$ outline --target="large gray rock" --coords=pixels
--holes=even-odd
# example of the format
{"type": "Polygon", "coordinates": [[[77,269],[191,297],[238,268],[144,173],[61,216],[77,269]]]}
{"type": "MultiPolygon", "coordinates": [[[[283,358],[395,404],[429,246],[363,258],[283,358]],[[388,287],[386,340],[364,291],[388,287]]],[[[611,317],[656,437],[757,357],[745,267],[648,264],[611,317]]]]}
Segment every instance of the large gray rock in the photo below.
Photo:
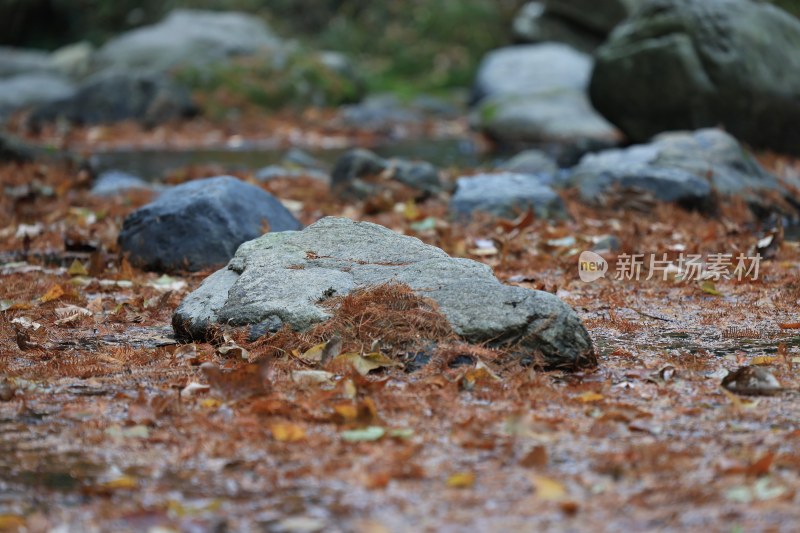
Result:
{"type": "Polygon", "coordinates": [[[544,3],[536,1],[526,3],[519,11],[513,21],[513,34],[516,41],[523,43],[558,42],[567,44],[579,51],[590,53],[602,43],[603,36],[575,25],[570,20],[546,11],[544,3]]]}
{"type": "Polygon", "coordinates": [[[260,235],[266,230],[277,232],[300,229],[301,225],[277,199],[262,189],[229,176],[223,176],[188,182],[165,191],[153,202],[131,213],[125,220],[119,236],[119,246],[128,255],[132,263],[150,270],[167,271],[182,269],[194,271],[224,263],[231,258],[239,245],[260,235]]]}
{"type": "Polygon", "coordinates": [[[75,84],[60,74],[45,72],[23,73],[0,80],[0,116],[6,115],[20,109],[49,103],[73,96],[77,90],[75,84]]]}
{"type": "Polygon", "coordinates": [[[50,55],[46,52],[38,50],[12,47],[0,46],[0,78],[10,77],[22,74],[43,73],[51,73],[54,69],[51,63],[50,55]]]}
{"type": "Polygon", "coordinates": [[[552,179],[551,175],[518,174],[506,172],[505,173],[485,174],[458,178],[456,190],[450,202],[450,211],[459,216],[469,216],[475,212],[482,212],[509,219],[514,218],[531,208],[539,219],[563,219],[568,217],[565,207],[560,197],[550,186],[552,179]]]}
{"type": "Polygon", "coordinates": [[[109,197],[113,196],[122,195],[132,191],[155,191],[161,189],[137,176],[116,170],[110,170],[102,173],[96,178],[92,186],[90,193],[95,196],[109,197]]]}
{"type": "Polygon", "coordinates": [[[480,129],[492,138],[505,143],[566,142],[589,139],[611,146],[616,144],[619,135],[616,128],[592,108],[585,91],[566,88],[565,89],[507,96],[503,95],[492,96],[483,100],[473,119],[480,129]]]}
{"type": "Polygon", "coordinates": [[[50,102],[35,109],[29,117],[29,124],[35,128],[46,122],[64,119],[74,123],[88,125],[110,123],[128,120],[140,121],[147,126],[152,126],[169,120],[194,116],[198,112],[187,89],[163,77],[130,73],[111,73],[97,76],[83,84],[76,93],[66,98],[50,102]]]}
{"type": "Polygon", "coordinates": [[[634,141],[643,141],[660,132],[721,125],[738,138],[751,144],[800,154],[800,44],[800,21],[768,3],[739,0],[650,0],[614,30],[610,38],[596,53],[597,62],[590,86],[591,99],[595,107],[634,141]]]}
{"type": "Polygon", "coordinates": [[[481,63],[473,88],[473,100],[479,103],[471,118],[473,124],[494,139],[509,144],[537,142],[573,142],[591,139],[613,145],[618,135],[617,130],[593,109],[586,94],[593,62],[590,56],[558,42],[502,48],[489,53],[481,63]]]}
{"type": "Polygon", "coordinates": [[[543,174],[554,175],[558,170],[558,166],[557,161],[541,150],[533,149],[528,149],[517,154],[500,165],[501,169],[512,173],[531,174],[543,174]]]}
{"type": "Polygon", "coordinates": [[[418,198],[441,192],[442,186],[437,168],[428,162],[420,161],[410,161],[403,159],[383,159],[369,150],[355,149],[344,153],[336,162],[331,175],[331,188],[338,195],[349,198],[364,199],[380,193],[385,190],[400,186],[410,188],[418,198]]]}
{"type": "Polygon", "coordinates": [[[547,13],[561,17],[600,35],[606,35],[617,25],[637,9],[637,8],[647,0],[544,0],[547,13]]]}
{"type": "Polygon", "coordinates": [[[658,200],[680,203],[701,208],[712,206],[712,192],[742,197],[754,207],[769,209],[766,191],[785,192],[776,178],[764,170],[752,156],[744,150],[732,136],[719,129],[704,129],[693,132],[673,132],[659,135],[649,144],[637,145],[624,149],[614,149],[584,156],[579,164],[572,169],[567,185],[578,186],[583,199],[592,202],[597,201],[614,187],[644,190],[658,200]]]}
{"type": "Polygon", "coordinates": [[[544,43],[506,47],[491,51],[483,59],[479,67],[472,89],[472,102],[476,103],[489,96],[504,96],[570,90],[584,91],[588,85],[593,63],[591,56],[560,43],[544,43]]]}
{"type": "Polygon", "coordinates": [[[178,9],[173,11],[161,22],[129,31],[106,43],[97,53],[96,60],[100,68],[111,68],[119,70],[141,70],[149,72],[164,72],[178,65],[199,64],[227,59],[232,56],[252,54],[263,49],[274,49],[281,43],[259,18],[239,12],[220,12],[178,9]]]}
{"type": "Polygon", "coordinates": [[[198,289],[186,297],[173,316],[173,327],[180,338],[204,339],[215,324],[239,326],[261,323],[275,317],[301,331],[330,317],[329,312],[319,304],[327,298],[344,295],[356,289],[392,282],[404,283],[424,296],[435,300],[457,334],[469,341],[516,347],[525,354],[541,353],[549,366],[572,369],[596,364],[590,338],[574,311],[553,294],[501,284],[488,266],[466,259],[451,258],[442,250],[374,224],[329,217],[321,220],[300,232],[271,233],[242,245],[227,266],[208,277],[198,289]]]}

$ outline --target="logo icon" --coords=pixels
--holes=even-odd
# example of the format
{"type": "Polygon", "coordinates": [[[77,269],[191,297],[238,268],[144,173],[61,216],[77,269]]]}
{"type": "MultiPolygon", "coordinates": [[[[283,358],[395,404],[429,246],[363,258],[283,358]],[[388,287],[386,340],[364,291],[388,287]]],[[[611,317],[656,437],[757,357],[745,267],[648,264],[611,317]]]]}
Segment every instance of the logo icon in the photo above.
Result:
{"type": "Polygon", "coordinates": [[[592,282],[604,276],[608,269],[608,263],[603,257],[596,253],[591,251],[583,251],[579,257],[578,271],[580,279],[584,282],[592,282]]]}

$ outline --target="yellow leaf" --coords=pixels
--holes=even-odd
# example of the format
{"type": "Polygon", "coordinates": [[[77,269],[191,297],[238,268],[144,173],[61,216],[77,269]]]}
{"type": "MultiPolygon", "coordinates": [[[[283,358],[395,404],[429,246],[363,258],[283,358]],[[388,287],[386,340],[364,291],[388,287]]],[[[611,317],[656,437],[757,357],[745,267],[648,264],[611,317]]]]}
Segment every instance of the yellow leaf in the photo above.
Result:
{"type": "Polygon", "coordinates": [[[752,359],[751,365],[771,365],[777,362],[778,358],[774,356],[757,356],[752,359]]]}
{"type": "Polygon", "coordinates": [[[420,211],[412,198],[405,202],[403,212],[404,216],[407,221],[414,221],[420,219],[420,211]]]}
{"type": "Polygon", "coordinates": [[[702,291],[708,294],[716,296],[722,296],[722,293],[715,288],[715,284],[710,281],[705,281],[701,283],[700,287],[702,291]]]}
{"type": "Polygon", "coordinates": [[[208,409],[215,409],[221,406],[222,402],[218,399],[214,398],[206,398],[200,401],[200,406],[208,409]]]}
{"type": "Polygon", "coordinates": [[[531,480],[535,489],[536,496],[540,499],[548,501],[561,501],[566,495],[566,489],[560,482],[544,476],[538,475],[531,475],[531,480]]]}
{"type": "Polygon", "coordinates": [[[387,357],[379,352],[374,352],[362,355],[356,352],[348,352],[340,355],[333,359],[334,366],[342,365],[347,366],[352,366],[360,375],[365,375],[373,370],[385,367],[402,366],[402,364],[387,357]]]}
{"type": "Polygon", "coordinates": [[[133,476],[123,475],[107,482],[99,484],[99,488],[107,490],[125,490],[136,489],[138,485],[137,481],[133,476]]]}
{"type": "Polygon", "coordinates": [[[310,348],[302,354],[301,358],[307,361],[312,362],[320,362],[327,342],[322,342],[310,348]]]}
{"type": "Polygon", "coordinates": [[[0,514],[0,531],[15,531],[21,529],[25,526],[25,520],[21,517],[16,515],[6,514],[0,514]]]}
{"type": "Polygon", "coordinates": [[[343,403],[334,406],[334,411],[343,418],[348,421],[355,420],[358,416],[358,410],[357,406],[350,403],[343,403]]]}
{"type": "Polygon", "coordinates": [[[304,428],[292,423],[275,423],[270,428],[274,439],[280,442],[295,442],[303,440],[306,436],[304,428]]]}
{"type": "Polygon", "coordinates": [[[473,486],[475,482],[475,474],[472,472],[465,471],[455,473],[449,476],[447,480],[447,486],[455,488],[469,488],[473,486]]]}
{"type": "Polygon", "coordinates": [[[40,299],[41,302],[44,303],[51,301],[56,300],[63,296],[65,293],[62,287],[57,284],[53,284],[50,288],[40,299]]]}
{"type": "Polygon", "coordinates": [[[581,402],[584,403],[591,403],[600,401],[604,399],[603,395],[593,391],[587,391],[575,397],[581,402]]]}
{"type": "Polygon", "coordinates": [[[72,263],[68,270],[68,274],[71,276],[88,276],[89,274],[87,270],[83,264],[77,258],[72,263]]]}

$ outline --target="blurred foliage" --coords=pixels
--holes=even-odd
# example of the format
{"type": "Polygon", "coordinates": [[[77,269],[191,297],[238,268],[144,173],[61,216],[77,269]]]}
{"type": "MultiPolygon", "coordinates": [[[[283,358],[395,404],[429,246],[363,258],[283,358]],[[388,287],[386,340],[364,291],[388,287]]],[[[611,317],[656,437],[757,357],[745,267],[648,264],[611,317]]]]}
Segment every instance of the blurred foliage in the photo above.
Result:
{"type": "Polygon", "coordinates": [[[334,66],[312,51],[297,49],[284,57],[252,56],[238,58],[232,61],[209,66],[183,68],[176,73],[176,78],[200,94],[205,112],[214,117],[221,118],[231,109],[244,109],[250,104],[269,109],[277,109],[291,106],[304,107],[309,105],[320,106],[334,106],[356,102],[363,97],[364,87],[360,80],[348,70],[334,66]]]}
{"type": "MultiPolygon", "coordinates": [[[[341,51],[353,58],[371,91],[391,91],[408,97],[420,91],[432,93],[470,84],[477,64],[487,50],[511,43],[511,20],[525,0],[395,0],[387,2],[367,2],[363,0],[163,0],[0,0],[0,44],[53,48],[79,40],[88,40],[98,45],[122,31],[161,19],[167,12],[177,7],[244,11],[263,17],[282,36],[299,40],[305,47],[341,51]]],[[[265,101],[291,99],[276,82],[263,94],[251,87],[250,79],[268,78],[270,73],[257,69],[252,76],[233,83],[233,93],[253,93],[254,97],[265,101]]],[[[333,89],[326,97],[332,102],[348,100],[352,88],[332,84],[333,89]]],[[[222,91],[222,75],[232,75],[236,72],[219,72],[207,80],[191,80],[222,91]]],[[[328,76],[315,67],[297,65],[300,79],[328,76]]],[[[800,14],[800,0],[770,0],[792,13],[800,14]]],[[[242,68],[233,64],[232,70],[242,68]]]]}
{"type": "Polygon", "coordinates": [[[770,0],[770,2],[795,15],[796,16],[800,16],[800,0],[770,0]]]}
{"type": "Polygon", "coordinates": [[[52,48],[78,40],[88,40],[98,45],[121,31],[159,20],[170,10],[177,7],[246,11],[263,17],[282,36],[297,39],[312,48],[340,51],[349,55],[358,64],[370,90],[389,90],[402,94],[412,94],[419,91],[434,92],[441,89],[469,84],[478,61],[487,50],[510,43],[511,19],[524,0],[395,0],[391,2],[368,2],[354,0],[189,0],[0,0],[0,44],[8,44],[52,48]]]}

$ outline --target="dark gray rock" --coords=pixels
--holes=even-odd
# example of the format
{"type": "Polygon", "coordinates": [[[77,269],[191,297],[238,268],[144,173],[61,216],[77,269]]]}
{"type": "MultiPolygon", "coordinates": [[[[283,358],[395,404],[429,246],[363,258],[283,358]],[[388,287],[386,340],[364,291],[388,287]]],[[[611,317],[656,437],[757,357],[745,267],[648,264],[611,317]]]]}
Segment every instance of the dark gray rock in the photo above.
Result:
{"type": "Polygon", "coordinates": [[[800,153],[800,44],[800,21],[771,4],[741,0],[650,0],[614,30],[608,41],[598,51],[590,88],[591,99],[595,107],[634,141],[643,141],[660,132],[721,125],[740,140],[781,151],[800,153]]]}
{"type": "Polygon", "coordinates": [[[33,161],[36,158],[37,150],[23,141],[12,135],[4,132],[0,132],[0,162],[13,162],[20,163],[33,161]]]}
{"type": "Polygon", "coordinates": [[[329,318],[329,312],[319,304],[327,298],[346,294],[355,289],[393,282],[404,283],[435,301],[456,332],[468,341],[515,347],[522,357],[540,353],[549,367],[573,369],[597,364],[590,338],[574,311],[551,293],[504,285],[496,279],[488,266],[467,259],[451,258],[442,250],[374,224],[327,217],[299,232],[271,233],[242,245],[227,266],[208,277],[198,289],[186,297],[173,316],[173,327],[180,338],[205,339],[214,324],[241,326],[260,323],[274,316],[295,329],[302,330],[329,318]]]}
{"type": "Polygon", "coordinates": [[[414,124],[421,124],[425,116],[417,110],[403,105],[395,95],[380,94],[369,96],[357,104],[343,106],[340,113],[341,122],[347,126],[355,126],[363,129],[374,130],[386,130],[390,131],[398,128],[414,124]]]}
{"type": "Polygon", "coordinates": [[[457,180],[457,188],[450,202],[450,211],[459,216],[469,216],[475,212],[484,212],[500,217],[512,219],[531,208],[539,219],[563,219],[568,217],[564,204],[556,192],[551,188],[552,176],[527,174],[498,173],[462,177],[457,180]]]}
{"type": "Polygon", "coordinates": [[[508,172],[522,174],[543,174],[554,175],[558,170],[558,166],[556,160],[543,151],[535,149],[530,149],[519,153],[501,165],[500,168],[508,172]]]}
{"type": "Polygon", "coordinates": [[[543,2],[528,2],[520,10],[513,21],[513,35],[517,42],[524,43],[558,42],[567,44],[579,51],[590,53],[602,43],[603,36],[574,24],[568,19],[547,11],[543,2]]]}
{"type": "Polygon", "coordinates": [[[111,170],[102,173],[97,177],[90,192],[94,196],[113,196],[123,194],[132,190],[151,191],[158,190],[152,184],[147,182],[138,176],[115,170],[111,170]]]}
{"type": "Polygon", "coordinates": [[[553,15],[561,17],[572,22],[576,25],[602,36],[608,34],[614,27],[625,19],[647,0],[544,0],[546,12],[553,15]]]}
{"type": "Polygon", "coordinates": [[[754,206],[767,207],[764,191],[782,191],[780,183],[760,166],[752,155],[746,152],[732,136],[718,129],[704,129],[693,132],[673,132],[657,136],[652,143],[586,155],[572,171],[567,184],[579,187],[581,197],[587,201],[597,201],[613,187],[632,188],[646,191],[658,200],[681,203],[697,207],[712,207],[712,190],[722,195],[738,195],[754,206]]]}
{"type": "Polygon", "coordinates": [[[173,11],[159,23],[138,28],[125,33],[105,44],[97,53],[96,60],[99,68],[123,71],[136,70],[148,72],[163,73],[178,65],[195,65],[228,59],[233,56],[254,54],[260,50],[276,49],[280,47],[280,40],[267,28],[262,20],[254,16],[241,13],[179,9],[173,11]]]}
{"type": "Polygon", "coordinates": [[[132,263],[150,270],[167,271],[183,269],[194,271],[224,263],[230,259],[240,244],[257,237],[267,228],[274,232],[300,229],[301,225],[279,201],[264,190],[229,176],[224,176],[188,182],[165,191],[153,202],[130,214],[125,220],[119,236],[120,249],[129,255],[132,263]]]}
{"type": "Polygon", "coordinates": [[[188,90],[165,78],[138,74],[112,74],[97,77],[86,82],[73,96],[43,105],[35,109],[29,118],[30,125],[36,128],[47,122],[63,119],[73,123],[86,125],[111,123],[128,120],[140,121],[147,126],[153,126],[172,119],[192,117],[197,114],[197,108],[193,103],[188,90]]]}
{"type": "Polygon", "coordinates": [[[35,72],[20,74],[10,77],[0,79],[0,117],[21,109],[49,103],[70,97],[76,93],[76,85],[61,74],[48,72],[35,72]]]}
{"type": "Polygon", "coordinates": [[[343,154],[337,161],[331,174],[331,187],[335,193],[344,197],[363,199],[377,194],[396,183],[416,191],[418,198],[442,192],[442,186],[437,169],[432,164],[421,161],[411,161],[400,159],[384,159],[370,151],[363,149],[354,149],[343,154]]]}

